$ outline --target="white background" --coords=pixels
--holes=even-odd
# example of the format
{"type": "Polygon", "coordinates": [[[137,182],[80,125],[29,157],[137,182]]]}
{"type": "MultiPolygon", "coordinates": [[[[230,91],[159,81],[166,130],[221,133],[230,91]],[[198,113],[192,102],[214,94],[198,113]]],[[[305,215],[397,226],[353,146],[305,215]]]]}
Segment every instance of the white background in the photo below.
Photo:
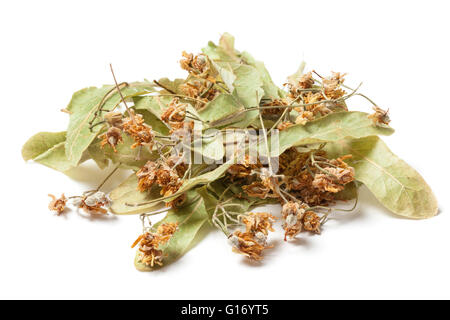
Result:
{"type": "MultiPolygon", "coordinates": [[[[179,298],[293,298],[450,298],[449,215],[449,73],[449,7],[446,1],[244,1],[14,1],[2,2],[0,12],[0,68],[2,119],[0,127],[1,143],[0,298],[135,298],[156,299],[179,298]],[[92,187],[107,174],[90,165],[71,171],[69,177],[42,166],[22,161],[20,151],[22,144],[37,131],[65,131],[69,116],[58,111],[66,106],[73,92],[83,87],[113,82],[107,65],[113,62],[119,81],[130,81],[185,76],[178,66],[182,50],[197,52],[210,40],[216,41],[225,30],[236,36],[236,48],[248,51],[265,63],[275,82],[281,86],[287,76],[295,71],[302,59],[306,60],[309,68],[324,74],[332,70],[348,72],[347,83],[354,86],[363,80],[362,91],[374,99],[381,107],[390,109],[395,134],[385,139],[392,150],[423,174],[439,199],[440,215],[428,220],[415,221],[393,217],[364,189],[357,212],[328,221],[321,236],[302,235],[296,242],[283,243],[280,232],[273,237],[275,246],[261,264],[248,263],[242,256],[234,254],[219,231],[210,233],[201,243],[177,262],[158,272],[140,273],[133,268],[134,250],[129,247],[141,230],[137,216],[91,219],[73,211],[59,218],[47,210],[47,193],[75,194],[92,187]]],[[[354,97],[351,109],[368,111],[370,107],[366,101],[354,97]]],[[[105,187],[109,190],[128,174],[123,171],[105,187]]]]}

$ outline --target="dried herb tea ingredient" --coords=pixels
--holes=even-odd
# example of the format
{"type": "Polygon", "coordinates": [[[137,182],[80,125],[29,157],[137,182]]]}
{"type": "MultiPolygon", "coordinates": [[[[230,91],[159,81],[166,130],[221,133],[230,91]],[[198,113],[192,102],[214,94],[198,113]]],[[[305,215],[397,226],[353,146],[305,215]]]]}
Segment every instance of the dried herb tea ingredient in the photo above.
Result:
{"type": "Polygon", "coordinates": [[[233,37],[225,32],[217,44],[210,42],[197,54],[182,52],[179,66],[188,73],[186,78],[171,80],[164,78],[152,81],[118,83],[111,65],[113,84],[100,87],[88,87],[74,93],[68,106],[63,111],[69,115],[67,131],[37,133],[26,142],[22,150],[23,160],[32,160],[59,171],[65,172],[91,159],[103,170],[114,164],[113,168],[95,190],[88,190],[81,195],[55,197],[51,193],[48,208],[58,215],[65,213],[69,205],[93,215],[124,214],[140,214],[143,231],[131,247],[137,247],[135,262],[137,270],[151,271],[173,262],[204,238],[205,233],[215,228],[221,231],[235,252],[255,261],[262,260],[266,249],[273,248],[270,235],[280,225],[286,241],[301,236],[304,231],[319,235],[332,212],[349,212],[357,207],[358,186],[365,185],[386,208],[400,216],[416,219],[430,218],[437,213],[437,201],[430,188],[420,174],[392,153],[378,136],[393,134],[388,113],[360,91],[360,86],[348,86],[349,76],[341,72],[320,73],[314,70],[305,72],[305,62],[288,78],[282,89],[275,85],[263,63],[254,59],[248,52],[235,50],[233,37]],[[119,168],[131,170],[129,177],[107,195],[103,190],[105,183],[119,168]],[[347,102],[355,95],[365,98],[373,110],[372,114],[349,110],[347,102]],[[255,211],[256,207],[276,203],[280,205],[279,216],[255,211]],[[165,215],[155,226],[150,223],[149,216],[165,215]],[[354,201],[353,209],[341,208],[341,201],[354,201]],[[256,156],[250,152],[254,146],[258,152],[256,156]],[[199,163],[192,160],[199,156],[203,160],[199,163]]]}

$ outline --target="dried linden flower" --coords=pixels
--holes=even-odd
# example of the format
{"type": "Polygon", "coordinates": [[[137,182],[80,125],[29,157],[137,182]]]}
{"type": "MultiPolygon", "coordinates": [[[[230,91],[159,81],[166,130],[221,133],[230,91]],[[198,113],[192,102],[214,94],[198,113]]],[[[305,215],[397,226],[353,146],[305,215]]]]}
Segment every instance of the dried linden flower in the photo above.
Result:
{"type": "Polygon", "coordinates": [[[376,125],[387,125],[390,123],[390,119],[388,114],[389,110],[386,111],[382,109],[377,106],[374,106],[373,109],[375,112],[372,114],[368,116],[374,123],[376,125]]]}
{"type": "Polygon", "coordinates": [[[57,213],[57,215],[59,215],[64,212],[64,211],[66,207],[67,199],[63,193],[60,198],[56,198],[54,195],[50,194],[48,196],[52,198],[52,200],[49,204],[48,206],[49,210],[58,212],[57,213]]]}
{"type": "Polygon", "coordinates": [[[123,141],[122,136],[122,132],[119,128],[115,127],[110,127],[107,132],[99,136],[100,139],[102,139],[101,144],[101,148],[108,144],[109,145],[113,148],[114,152],[118,152],[117,151],[116,147],[118,143],[123,141]]]}
{"type": "Polygon", "coordinates": [[[132,248],[139,244],[139,262],[152,267],[156,265],[162,266],[164,256],[163,252],[159,247],[164,244],[168,242],[173,235],[178,229],[178,223],[166,223],[160,225],[154,233],[149,231],[145,232],[138,237],[133,244],[132,248]]]}

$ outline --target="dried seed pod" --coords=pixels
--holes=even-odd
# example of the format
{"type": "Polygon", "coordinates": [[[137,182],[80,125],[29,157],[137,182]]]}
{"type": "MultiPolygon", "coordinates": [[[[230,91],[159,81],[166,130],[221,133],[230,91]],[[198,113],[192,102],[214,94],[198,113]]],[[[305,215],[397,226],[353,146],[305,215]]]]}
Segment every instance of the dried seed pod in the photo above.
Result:
{"type": "Polygon", "coordinates": [[[286,225],[288,228],[292,228],[293,226],[297,224],[298,220],[297,215],[293,214],[289,214],[286,218],[286,225]]]}
{"type": "Polygon", "coordinates": [[[308,73],[302,75],[299,80],[298,83],[298,87],[302,89],[307,89],[311,88],[314,84],[314,80],[312,76],[312,72],[308,72],[308,73]]]}
{"type": "Polygon", "coordinates": [[[255,233],[255,241],[259,244],[264,246],[266,245],[267,237],[264,233],[260,231],[255,233]]]}
{"type": "Polygon", "coordinates": [[[108,144],[109,145],[113,148],[114,152],[118,152],[117,151],[116,147],[118,143],[123,141],[122,136],[122,132],[119,128],[115,127],[110,127],[107,132],[99,136],[100,139],[102,139],[101,144],[101,148],[108,144]]]}
{"type": "Polygon", "coordinates": [[[281,131],[286,129],[292,126],[293,125],[295,124],[289,121],[283,121],[285,122],[281,122],[277,127],[277,129],[281,131]]]}
{"type": "Polygon", "coordinates": [[[95,206],[98,202],[98,201],[95,197],[91,196],[88,196],[84,201],[84,202],[87,206],[91,207],[95,206]]]}
{"type": "Polygon", "coordinates": [[[234,247],[239,248],[240,245],[239,238],[235,235],[234,234],[230,236],[229,239],[228,238],[230,244],[234,247]]]}

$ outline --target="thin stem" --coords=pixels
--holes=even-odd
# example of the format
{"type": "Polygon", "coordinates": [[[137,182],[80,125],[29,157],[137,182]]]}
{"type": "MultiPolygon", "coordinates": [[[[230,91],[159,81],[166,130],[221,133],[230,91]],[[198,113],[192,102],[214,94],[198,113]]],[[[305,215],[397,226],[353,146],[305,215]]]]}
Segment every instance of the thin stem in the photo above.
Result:
{"type": "Polygon", "coordinates": [[[93,128],[99,125],[106,123],[106,121],[104,120],[99,122],[98,122],[92,125],[90,125],[89,129],[92,131],[93,128]]]}
{"type": "Polygon", "coordinates": [[[128,113],[133,121],[134,122],[135,122],[134,115],[134,113],[130,111],[130,110],[123,96],[116,79],[112,65],[111,63],[110,65],[110,69],[114,79],[115,85],[120,95],[121,99],[125,106],[128,113]]]}
{"type": "Polygon", "coordinates": [[[363,94],[359,93],[354,94],[357,95],[358,95],[364,98],[370,102],[373,106],[378,106],[375,102],[363,94]]]}
{"type": "Polygon", "coordinates": [[[191,171],[192,165],[191,161],[189,161],[189,164],[187,169],[182,178],[182,180],[186,180],[185,179],[188,175],[189,173],[189,176],[191,171]]]}
{"type": "Polygon", "coordinates": [[[311,152],[310,157],[311,162],[313,166],[314,166],[318,169],[325,174],[326,174],[333,177],[336,181],[339,181],[339,178],[335,175],[326,170],[319,166],[314,158],[314,154],[315,153],[311,152]]]}
{"type": "Polygon", "coordinates": [[[221,229],[224,234],[228,237],[230,234],[229,232],[219,219],[215,216],[213,216],[212,221],[212,222],[217,228],[221,229]]]}
{"type": "Polygon", "coordinates": [[[214,84],[212,81],[211,83],[199,96],[199,98],[202,98],[213,88],[214,84]]]}
{"type": "Polygon", "coordinates": [[[223,90],[228,93],[230,93],[229,89],[219,84],[221,82],[216,82],[215,85],[216,85],[223,90]]]}
{"type": "MultiPolygon", "coordinates": [[[[268,132],[267,134],[269,135],[278,125],[282,120],[282,119],[284,116],[288,116],[288,114],[290,110],[289,108],[286,108],[282,114],[279,118],[274,124],[268,132]]],[[[297,101],[300,99],[302,99],[303,102],[303,99],[301,95],[300,95],[292,101],[289,105],[290,106],[291,106],[297,101]]],[[[309,89],[304,89],[307,90],[309,89]]]]}
{"type": "Polygon", "coordinates": [[[177,93],[173,91],[160,83],[156,80],[153,80],[153,81],[156,85],[169,92],[172,94],[176,94],[177,93]]]}
{"type": "Polygon", "coordinates": [[[190,117],[191,118],[195,120],[201,121],[204,122],[194,114],[188,110],[186,110],[186,114],[189,114],[187,115],[185,116],[188,117],[189,117],[188,115],[190,115],[190,117]]]}
{"type": "MultiPolygon", "coordinates": [[[[298,199],[296,198],[292,195],[286,191],[280,188],[280,191],[287,195],[288,196],[296,202],[298,202],[298,199]]],[[[289,202],[284,198],[282,198],[286,201],[284,202],[289,202]]]]}
{"type": "MultiPolygon", "coordinates": [[[[379,106],[376,103],[365,95],[361,93],[355,93],[355,95],[358,95],[364,98],[369,101],[372,105],[377,106],[379,106]]],[[[350,90],[354,90],[352,88],[343,84],[340,84],[344,87],[350,90]]]]}
{"type": "Polygon", "coordinates": [[[206,103],[205,101],[198,99],[190,97],[185,95],[177,94],[159,94],[155,96],[170,96],[179,97],[184,99],[189,100],[200,102],[204,104],[206,103]]]}
{"type": "Polygon", "coordinates": [[[93,122],[97,117],[99,112],[103,111],[101,110],[105,102],[114,91],[117,90],[117,87],[125,86],[126,86],[130,85],[126,82],[122,82],[117,86],[117,85],[113,88],[108,91],[103,97],[99,104],[98,105],[93,117],[89,122],[89,123],[91,126],[93,122]]]}
{"type": "Polygon", "coordinates": [[[144,213],[140,215],[142,216],[151,216],[156,215],[161,213],[166,212],[172,209],[172,207],[165,207],[151,212],[149,213],[144,213]]]}
{"type": "Polygon", "coordinates": [[[356,95],[356,91],[359,89],[362,84],[361,82],[355,90],[351,93],[345,96],[339,98],[333,99],[323,100],[305,104],[296,104],[285,106],[268,106],[252,107],[245,110],[242,112],[247,112],[253,110],[260,109],[281,108],[288,108],[303,107],[320,104],[325,103],[334,103],[347,100],[348,99],[354,95],[356,95]]]}
{"type": "Polygon", "coordinates": [[[107,181],[119,168],[121,164],[120,162],[111,172],[103,181],[96,189],[96,191],[99,191],[101,188],[107,181]]]}
{"type": "MultiPolygon", "coordinates": [[[[259,109],[259,117],[261,126],[263,130],[266,150],[267,151],[267,155],[269,168],[271,174],[273,173],[272,168],[271,161],[271,157],[269,149],[268,140],[267,136],[268,134],[265,128],[264,123],[262,117],[261,111],[259,109]]],[[[258,93],[256,90],[256,97],[257,97],[256,101],[260,101],[258,99],[258,93]]],[[[258,107],[259,108],[260,108],[259,104],[258,107]]]]}

